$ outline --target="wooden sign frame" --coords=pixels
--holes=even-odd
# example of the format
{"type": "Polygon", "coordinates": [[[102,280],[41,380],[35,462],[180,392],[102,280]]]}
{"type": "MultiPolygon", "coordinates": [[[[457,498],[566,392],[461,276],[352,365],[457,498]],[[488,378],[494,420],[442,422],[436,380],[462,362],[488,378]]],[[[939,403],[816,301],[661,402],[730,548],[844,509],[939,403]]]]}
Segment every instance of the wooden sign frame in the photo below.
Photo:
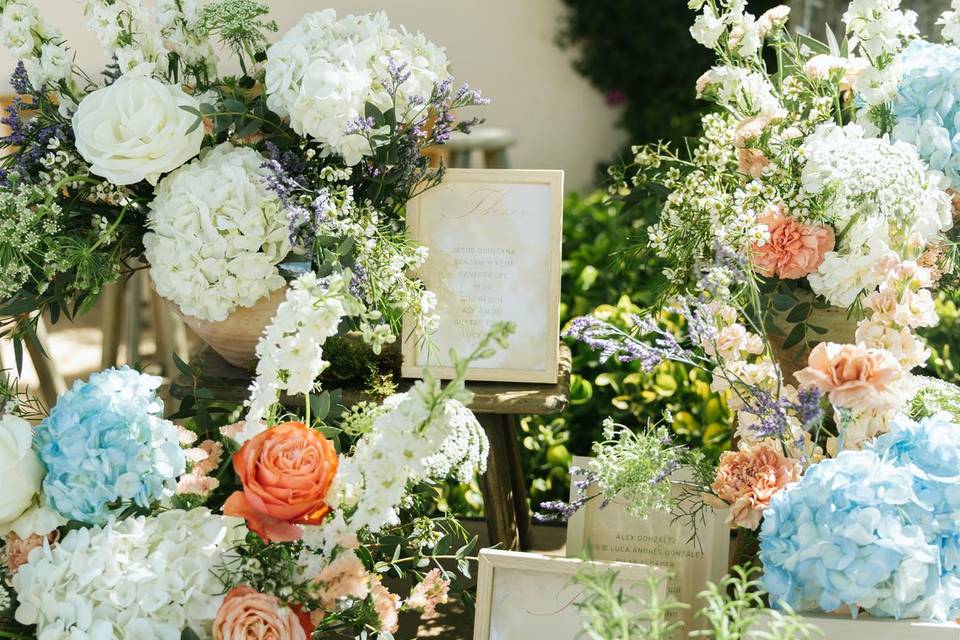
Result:
{"type": "MultiPolygon", "coordinates": [[[[499,368],[475,366],[468,370],[466,380],[552,384],[557,382],[559,363],[559,322],[563,197],[563,171],[546,170],[448,169],[441,184],[412,199],[407,206],[407,224],[409,235],[413,241],[429,246],[425,216],[439,215],[426,210],[438,190],[461,185],[486,185],[492,188],[515,185],[545,186],[549,189],[548,210],[540,213],[547,216],[548,233],[546,237],[528,239],[533,241],[547,243],[547,290],[538,293],[542,298],[536,303],[545,309],[542,328],[538,328],[539,339],[543,341],[542,352],[537,352],[544,364],[543,368],[499,368]]],[[[419,378],[425,368],[439,378],[450,379],[453,374],[452,368],[444,365],[437,366],[423,361],[423,341],[430,338],[417,334],[411,320],[407,318],[404,323],[403,358],[401,373],[404,378],[419,378]]],[[[454,346],[461,356],[472,351],[477,344],[459,344],[454,346]]],[[[425,284],[431,289],[429,259],[424,272],[425,284]]],[[[445,357],[450,345],[443,345],[438,351],[445,357]]],[[[508,317],[491,320],[512,320],[508,317]]],[[[441,316],[441,324],[448,319],[441,316]]]]}
{"type": "MultiPolygon", "coordinates": [[[[558,603],[548,601],[551,596],[551,577],[557,585],[571,585],[573,577],[585,566],[601,571],[614,570],[618,572],[615,585],[636,590],[640,593],[647,594],[647,580],[653,573],[662,579],[658,590],[661,597],[665,597],[666,589],[663,570],[655,567],[625,563],[590,561],[538,554],[486,549],[482,549],[479,556],[479,562],[474,640],[557,640],[561,637],[574,637],[577,629],[564,629],[570,633],[562,636],[550,635],[539,625],[529,629],[510,629],[510,636],[493,636],[495,615],[503,615],[522,607],[535,607],[541,603],[545,612],[553,611],[558,603]],[[539,576],[537,596],[542,595],[545,600],[539,604],[529,597],[513,599],[509,607],[497,607],[495,594],[498,572],[518,571],[527,576],[539,576]]],[[[572,609],[574,598],[562,603],[572,609]]],[[[538,612],[529,614],[544,619],[543,613],[538,612]]]]}

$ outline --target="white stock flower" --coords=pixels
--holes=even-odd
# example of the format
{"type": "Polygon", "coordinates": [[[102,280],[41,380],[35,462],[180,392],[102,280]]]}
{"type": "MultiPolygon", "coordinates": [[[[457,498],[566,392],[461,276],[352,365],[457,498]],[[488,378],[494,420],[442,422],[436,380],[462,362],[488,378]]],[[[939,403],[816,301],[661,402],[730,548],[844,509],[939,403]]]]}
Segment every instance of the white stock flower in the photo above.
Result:
{"type": "Polygon", "coordinates": [[[871,58],[876,58],[884,54],[895,54],[901,49],[904,41],[917,37],[919,33],[916,26],[917,14],[913,11],[903,11],[899,10],[901,0],[852,0],[842,18],[849,35],[858,39],[861,47],[871,58]]]}
{"type": "Polygon", "coordinates": [[[202,158],[178,169],[160,181],[148,217],[149,232],[144,236],[145,254],[151,266],[151,276],[160,295],[178,304],[183,312],[204,320],[222,321],[239,306],[250,307],[285,283],[276,266],[289,252],[288,217],[275,193],[268,189],[263,179],[268,171],[261,166],[265,159],[253,149],[224,143],[206,153],[202,158]]]}
{"type": "Polygon", "coordinates": [[[199,109],[199,104],[178,86],[168,85],[152,78],[124,76],[112,84],[88,94],[77,108],[72,121],[78,153],[91,165],[91,172],[117,185],[131,185],[145,179],[155,186],[162,174],[176,169],[200,151],[204,133],[202,127],[197,127],[188,133],[197,118],[180,107],[187,106],[199,109]]]}
{"type": "Polygon", "coordinates": [[[732,66],[717,66],[708,71],[701,79],[704,84],[703,94],[714,99],[717,104],[728,109],[740,117],[754,116],[761,113],[774,114],[783,113],[784,109],[773,93],[773,88],[768,78],[759,72],[732,66]]]}
{"type": "Polygon", "coordinates": [[[342,317],[361,313],[361,305],[348,290],[352,275],[350,271],[344,271],[320,280],[313,271],[302,275],[290,284],[285,297],[257,345],[256,353],[258,360],[255,380],[251,386],[251,395],[247,402],[249,409],[246,418],[247,422],[262,420],[283,390],[291,394],[306,394],[313,390],[317,377],[331,364],[323,358],[323,346],[327,339],[337,334],[342,317]]]}
{"type": "Polygon", "coordinates": [[[102,527],[82,528],[71,531],[55,546],[45,545],[31,551],[28,563],[20,567],[12,581],[20,603],[14,615],[21,624],[37,625],[37,638],[63,639],[86,638],[101,640],[132,638],[180,638],[183,629],[189,627],[202,638],[209,638],[211,624],[223,599],[224,588],[214,573],[230,549],[242,541],[246,532],[241,520],[213,514],[204,507],[187,511],[171,510],[152,517],[134,517],[112,522],[102,527]]]}
{"type": "Polygon", "coordinates": [[[925,363],[931,353],[923,341],[907,327],[895,328],[886,323],[870,319],[859,321],[856,333],[856,343],[867,348],[882,349],[891,353],[905,370],[910,370],[925,363]]]}
{"type": "Polygon", "coordinates": [[[447,59],[443,49],[430,42],[421,34],[391,27],[385,13],[337,18],[335,11],[327,10],[308,14],[268,50],[265,68],[268,106],[280,115],[290,118],[290,124],[297,133],[311,136],[328,147],[329,152],[342,155],[347,165],[354,165],[371,152],[370,144],[363,135],[347,134],[348,127],[364,114],[366,102],[371,102],[382,111],[391,108],[392,102],[387,88],[391,82],[390,63],[403,66],[403,73],[409,75],[398,91],[398,119],[403,120],[408,109],[429,99],[434,85],[448,77],[447,59]]]}
{"type": "Polygon", "coordinates": [[[700,44],[710,49],[714,49],[717,45],[720,37],[726,30],[726,24],[716,14],[711,6],[707,4],[704,8],[702,13],[697,16],[693,25],[690,29],[691,36],[700,44]]]}
{"type": "Polygon", "coordinates": [[[950,10],[944,11],[938,19],[937,24],[942,26],[942,36],[944,40],[954,43],[960,43],[960,0],[952,0],[950,10]]]}
{"type": "Polygon", "coordinates": [[[0,415],[0,475],[3,479],[4,487],[0,495],[0,536],[8,533],[22,516],[36,505],[45,473],[38,457],[32,447],[32,427],[26,420],[11,414],[0,415]]]}

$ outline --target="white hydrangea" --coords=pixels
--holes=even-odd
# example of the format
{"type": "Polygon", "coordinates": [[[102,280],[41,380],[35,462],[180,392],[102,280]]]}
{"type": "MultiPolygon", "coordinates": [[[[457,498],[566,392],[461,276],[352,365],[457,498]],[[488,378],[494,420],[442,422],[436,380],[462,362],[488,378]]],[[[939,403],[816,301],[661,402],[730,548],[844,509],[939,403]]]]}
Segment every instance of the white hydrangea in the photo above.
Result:
{"type": "Polygon", "coordinates": [[[364,529],[374,532],[399,522],[399,508],[410,484],[429,478],[439,480],[452,475],[463,481],[471,479],[475,473],[485,470],[489,444],[485,433],[472,413],[461,401],[468,401],[470,395],[445,399],[437,406],[442,394],[437,380],[418,381],[411,391],[390,397],[383,404],[389,408],[374,419],[372,429],[358,440],[351,455],[341,457],[338,473],[330,493],[331,499],[354,510],[348,522],[355,532],[364,529]]]}
{"type": "Polygon", "coordinates": [[[246,419],[248,423],[264,419],[282,391],[292,394],[306,394],[313,390],[317,377],[331,364],[323,358],[323,346],[327,339],[337,334],[341,320],[346,316],[360,314],[362,309],[360,304],[348,290],[352,275],[349,269],[320,280],[313,271],[302,275],[291,283],[286,295],[256,347],[257,363],[256,377],[251,387],[251,395],[247,402],[249,409],[246,419]]]}
{"type": "Polygon", "coordinates": [[[74,529],[56,545],[39,547],[30,553],[29,562],[18,570],[12,581],[20,603],[14,616],[20,624],[37,625],[37,637],[46,640],[71,640],[86,638],[102,640],[132,638],[180,639],[183,629],[189,627],[202,638],[211,637],[211,625],[224,596],[223,586],[213,573],[228,551],[243,540],[246,530],[242,520],[213,514],[204,507],[188,511],[172,510],[155,516],[130,518],[99,527],[74,529]]]}
{"type": "Polygon", "coordinates": [[[402,120],[410,107],[424,104],[429,99],[435,84],[449,77],[447,59],[444,50],[430,42],[421,34],[391,27],[385,13],[337,18],[335,11],[329,9],[307,15],[268,50],[265,68],[268,107],[282,116],[290,118],[290,124],[298,133],[311,136],[328,147],[330,152],[342,155],[348,165],[357,164],[363,156],[371,153],[370,144],[363,135],[347,133],[348,127],[364,114],[365,104],[371,102],[384,112],[393,105],[389,92],[391,64],[403,66],[404,74],[410,73],[398,92],[398,119],[402,120]]]}
{"type": "Polygon", "coordinates": [[[801,176],[802,188],[805,194],[819,203],[824,218],[837,232],[838,244],[834,251],[827,253],[821,268],[808,278],[815,291],[837,306],[847,306],[855,300],[861,289],[871,290],[878,285],[881,277],[872,271],[877,260],[890,252],[902,254],[910,243],[929,242],[952,225],[950,196],[942,190],[943,178],[940,173],[930,171],[918,156],[916,148],[904,142],[892,143],[885,139],[864,137],[864,129],[854,124],[841,127],[831,123],[823,125],[805,142],[803,149],[806,160],[801,176]]]}
{"type": "Polygon", "coordinates": [[[899,52],[905,42],[919,35],[916,12],[899,10],[901,0],[852,0],[842,19],[847,28],[847,33],[859,40],[861,49],[873,59],[885,54],[894,54],[899,52]]]}
{"type": "Polygon", "coordinates": [[[148,215],[149,232],[144,236],[145,254],[151,266],[151,275],[158,293],[179,305],[183,312],[204,320],[222,321],[239,306],[248,307],[285,284],[276,266],[290,251],[287,215],[275,193],[268,189],[263,179],[267,172],[262,166],[263,157],[252,149],[224,143],[208,152],[205,156],[169,174],[159,184],[148,215]]]}
{"type": "Polygon", "coordinates": [[[31,83],[37,89],[49,83],[56,83],[71,76],[73,58],[68,49],[61,44],[63,39],[61,33],[44,20],[35,6],[25,0],[7,0],[3,5],[0,21],[0,44],[7,48],[15,59],[23,61],[31,83]]]}

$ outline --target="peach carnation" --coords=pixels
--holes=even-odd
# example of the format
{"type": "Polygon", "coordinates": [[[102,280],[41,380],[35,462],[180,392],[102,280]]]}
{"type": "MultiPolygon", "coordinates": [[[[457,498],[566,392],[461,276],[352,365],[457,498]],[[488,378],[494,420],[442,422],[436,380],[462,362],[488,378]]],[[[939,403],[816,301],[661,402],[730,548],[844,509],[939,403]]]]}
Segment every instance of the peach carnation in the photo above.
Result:
{"type": "Polygon", "coordinates": [[[834,343],[819,343],[809,355],[808,366],[795,374],[798,381],[806,387],[815,387],[828,396],[831,403],[836,406],[853,409],[887,409],[895,407],[900,400],[895,386],[904,372],[894,355],[882,349],[871,349],[856,345],[842,345],[834,343]]]}
{"type": "Polygon", "coordinates": [[[768,506],[773,496],[788,484],[800,478],[800,467],[798,461],[785,457],[776,444],[760,443],[737,451],[728,451],[721,454],[715,480],[711,487],[715,496],[704,496],[708,503],[721,508],[730,507],[730,513],[727,520],[728,526],[756,529],[760,523],[763,511],[768,506]]]}
{"type": "Polygon", "coordinates": [[[428,620],[437,616],[436,607],[450,601],[448,596],[450,581],[446,578],[441,570],[435,568],[426,574],[421,582],[414,587],[405,603],[410,609],[421,611],[421,619],[428,620]]]}
{"type": "Polygon", "coordinates": [[[218,611],[213,624],[213,640],[307,640],[309,633],[304,627],[302,619],[293,610],[281,606],[276,597],[258,592],[249,586],[241,585],[230,590],[218,611]]]}
{"type": "Polygon", "coordinates": [[[399,596],[390,592],[387,588],[383,586],[381,581],[378,579],[371,584],[370,591],[373,601],[374,609],[378,617],[381,632],[396,633],[399,626],[399,618],[400,600],[399,596]]]}
{"type": "Polygon", "coordinates": [[[769,160],[760,149],[742,148],[738,150],[738,169],[741,174],[755,178],[761,177],[765,168],[770,164],[769,160]]]}
{"type": "Polygon", "coordinates": [[[770,207],[758,218],[757,222],[766,225],[770,238],[762,245],[754,244],[752,248],[755,265],[759,273],[766,277],[778,277],[782,279],[796,279],[804,277],[818,269],[826,253],[833,250],[835,243],[834,231],[828,227],[802,224],[785,215],[781,207],[770,207]]]}
{"type": "Polygon", "coordinates": [[[318,596],[322,607],[327,611],[334,611],[339,600],[346,599],[364,600],[370,593],[370,575],[359,558],[351,551],[340,555],[323,569],[315,581],[319,585],[318,596]]]}

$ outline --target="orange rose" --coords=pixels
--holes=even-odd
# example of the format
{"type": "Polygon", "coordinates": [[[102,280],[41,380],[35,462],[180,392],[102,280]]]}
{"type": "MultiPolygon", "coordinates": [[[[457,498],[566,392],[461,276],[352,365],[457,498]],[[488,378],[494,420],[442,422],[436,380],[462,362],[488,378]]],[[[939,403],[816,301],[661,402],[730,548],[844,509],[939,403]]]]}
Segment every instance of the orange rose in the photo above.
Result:
{"type": "Polygon", "coordinates": [[[808,360],[808,366],[795,374],[798,381],[806,387],[815,387],[828,395],[831,403],[837,407],[864,409],[888,409],[896,406],[899,400],[895,384],[901,378],[902,368],[894,356],[886,350],[865,348],[857,345],[843,345],[832,343],[820,343],[812,351],[808,360]]]}
{"type": "Polygon", "coordinates": [[[260,593],[248,586],[242,585],[230,589],[218,611],[213,624],[213,640],[307,640],[312,630],[312,624],[305,630],[302,617],[291,609],[283,608],[274,596],[260,593]]]}
{"type": "Polygon", "coordinates": [[[338,467],[338,458],[333,444],[319,432],[299,422],[287,422],[266,430],[247,441],[233,457],[234,468],[243,486],[243,491],[236,491],[224,504],[223,514],[245,518],[250,529],[266,541],[291,541],[300,539],[303,531],[294,524],[318,524],[330,510],[325,499],[338,467]]]}

